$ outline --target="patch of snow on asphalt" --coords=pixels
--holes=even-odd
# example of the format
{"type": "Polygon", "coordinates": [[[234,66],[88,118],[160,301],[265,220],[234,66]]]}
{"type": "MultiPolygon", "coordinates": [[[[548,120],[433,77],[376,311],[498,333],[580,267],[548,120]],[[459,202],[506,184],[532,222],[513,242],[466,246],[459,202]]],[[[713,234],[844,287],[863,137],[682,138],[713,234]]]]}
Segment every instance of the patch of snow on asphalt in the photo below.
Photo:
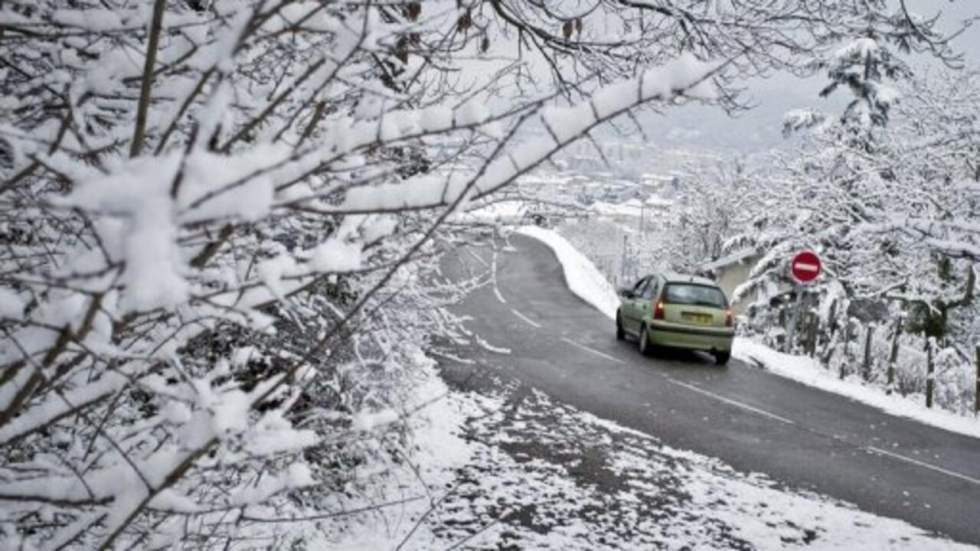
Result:
{"type": "Polygon", "coordinates": [[[615,289],[589,259],[580,252],[563,237],[554,231],[536,226],[525,226],[518,229],[517,232],[539,240],[549,246],[554,252],[563,269],[567,285],[572,292],[611,319],[615,319],[616,311],[620,305],[620,301],[615,289]]]}
{"type": "Polygon", "coordinates": [[[662,549],[894,549],[937,550],[970,549],[923,531],[904,522],[863,512],[849,504],[807,491],[787,489],[763,475],[739,473],[721,461],[692,452],[670,448],[653,437],[596,417],[552,400],[540,391],[519,387],[510,389],[495,400],[499,407],[467,422],[467,434],[472,446],[471,460],[457,472],[454,489],[430,516],[434,531],[448,546],[465,540],[466,549],[542,549],[565,550],[662,549]]]}
{"type": "Polygon", "coordinates": [[[736,337],[732,352],[734,357],[749,363],[759,363],[767,370],[776,374],[819,389],[841,395],[877,408],[889,414],[913,419],[920,422],[964,435],[980,438],[980,424],[977,420],[936,409],[930,409],[908,397],[896,394],[888,395],[881,390],[862,384],[853,377],[842,380],[835,374],[822,367],[816,360],[805,356],[795,356],[782,353],[743,337],[736,337]]]}

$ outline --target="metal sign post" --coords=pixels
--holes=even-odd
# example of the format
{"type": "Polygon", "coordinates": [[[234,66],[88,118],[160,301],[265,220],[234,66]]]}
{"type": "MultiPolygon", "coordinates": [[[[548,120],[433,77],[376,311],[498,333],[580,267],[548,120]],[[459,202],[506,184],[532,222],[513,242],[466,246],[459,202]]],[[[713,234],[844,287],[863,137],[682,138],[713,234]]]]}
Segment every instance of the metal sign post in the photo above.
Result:
{"type": "Polygon", "coordinates": [[[792,348],[799,319],[802,308],[802,297],[804,286],[798,282],[795,287],[796,293],[796,303],[792,313],[787,333],[787,337],[784,352],[788,354],[793,352],[792,348]]]}
{"type": "Polygon", "coordinates": [[[822,265],[818,256],[813,251],[802,251],[795,256],[791,263],[791,271],[793,278],[796,282],[796,304],[793,310],[785,344],[784,352],[791,353],[794,340],[802,309],[802,298],[805,285],[818,277],[821,271],[822,265]]]}

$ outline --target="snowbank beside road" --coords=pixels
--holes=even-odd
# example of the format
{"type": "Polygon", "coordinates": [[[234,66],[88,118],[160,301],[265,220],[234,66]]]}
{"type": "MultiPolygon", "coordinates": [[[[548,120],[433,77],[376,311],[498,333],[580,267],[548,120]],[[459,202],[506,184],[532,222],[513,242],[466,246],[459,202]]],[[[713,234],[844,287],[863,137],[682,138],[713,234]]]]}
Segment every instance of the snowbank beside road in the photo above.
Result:
{"type": "Polygon", "coordinates": [[[563,269],[567,285],[572,292],[597,309],[611,319],[615,319],[616,311],[621,303],[614,288],[590,260],[575,248],[563,237],[554,231],[536,226],[525,226],[518,229],[517,232],[539,240],[549,246],[554,252],[563,269]]]}
{"type": "MultiPolygon", "coordinates": [[[[296,542],[304,542],[303,549],[328,549],[346,551],[405,548],[413,550],[445,549],[463,537],[447,540],[448,520],[452,515],[443,510],[430,517],[430,510],[438,506],[440,500],[453,493],[459,471],[475,460],[474,454],[480,448],[463,437],[467,420],[501,408],[501,403],[476,394],[450,390],[436,370],[436,363],[419,351],[410,402],[406,403],[402,412],[384,412],[394,414],[394,418],[381,419],[381,423],[373,428],[371,422],[360,421],[366,446],[382,445],[385,441],[379,438],[385,423],[405,423],[414,453],[399,461],[378,465],[361,465],[353,472],[354,478],[344,492],[339,492],[328,501],[320,502],[318,513],[333,511],[334,521],[327,530],[316,520],[289,525],[289,536],[296,542]]],[[[299,517],[309,513],[301,510],[295,513],[299,517]]]]}
{"type": "Polygon", "coordinates": [[[768,371],[813,387],[844,396],[880,409],[888,414],[910,418],[920,422],[965,435],[980,438],[980,423],[976,419],[960,416],[948,411],[926,408],[923,404],[913,401],[908,397],[895,394],[889,395],[885,394],[879,389],[862,384],[852,378],[842,380],[809,357],[784,354],[748,339],[739,337],[735,341],[732,352],[734,357],[750,363],[754,362],[760,364],[768,371]]]}

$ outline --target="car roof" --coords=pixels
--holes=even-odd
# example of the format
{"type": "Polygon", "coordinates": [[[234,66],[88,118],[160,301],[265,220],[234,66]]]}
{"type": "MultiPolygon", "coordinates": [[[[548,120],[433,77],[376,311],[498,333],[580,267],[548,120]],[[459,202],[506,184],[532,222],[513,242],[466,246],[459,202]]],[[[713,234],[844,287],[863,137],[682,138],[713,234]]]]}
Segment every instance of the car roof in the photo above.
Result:
{"type": "Polygon", "coordinates": [[[658,274],[668,283],[689,283],[714,287],[718,286],[716,282],[706,278],[698,276],[673,272],[665,272],[658,274]]]}

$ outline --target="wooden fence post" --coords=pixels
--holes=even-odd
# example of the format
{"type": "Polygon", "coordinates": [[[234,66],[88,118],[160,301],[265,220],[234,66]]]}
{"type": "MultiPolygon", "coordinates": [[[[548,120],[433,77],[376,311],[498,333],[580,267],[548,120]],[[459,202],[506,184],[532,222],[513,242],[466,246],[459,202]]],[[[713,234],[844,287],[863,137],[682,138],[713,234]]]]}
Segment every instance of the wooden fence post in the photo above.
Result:
{"type": "Polygon", "coordinates": [[[976,380],[975,403],[975,413],[980,415],[980,345],[976,345],[976,380]]]}
{"type": "Polygon", "coordinates": [[[836,324],[836,318],[838,301],[834,300],[831,304],[828,315],[828,325],[827,329],[828,339],[828,344],[834,335],[837,329],[836,324]]]}
{"type": "Polygon", "coordinates": [[[839,376],[840,379],[844,379],[846,372],[846,368],[850,360],[849,351],[849,347],[851,336],[851,325],[849,316],[844,320],[843,337],[843,357],[840,365],[839,376]]]}
{"type": "Polygon", "coordinates": [[[933,402],[934,378],[934,367],[932,345],[931,339],[926,335],[927,370],[926,385],[926,408],[932,408],[933,402]]]}
{"type": "Polygon", "coordinates": [[[819,357],[820,364],[826,369],[829,369],[831,359],[836,348],[838,340],[837,336],[831,336],[826,341],[822,352],[819,357]]]}
{"type": "Polygon", "coordinates": [[[826,333],[826,338],[824,342],[824,347],[822,351],[819,355],[819,361],[825,368],[829,369],[830,364],[830,360],[833,354],[835,345],[837,341],[836,336],[836,328],[837,322],[836,318],[837,306],[837,302],[835,299],[830,306],[825,329],[826,333]]]}
{"type": "Polygon", "coordinates": [[[870,324],[867,326],[864,350],[863,363],[863,377],[865,381],[870,380],[872,363],[871,356],[871,348],[874,331],[874,326],[870,324]]]}
{"type": "Polygon", "coordinates": [[[896,321],[894,333],[892,341],[886,378],[886,391],[889,395],[893,390],[895,378],[895,371],[899,349],[899,339],[903,325],[903,318],[899,317],[896,321]]]}
{"type": "Polygon", "coordinates": [[[819,332],[820,318],[816,313],[811,313],[811,322],[809,325],[808,350],[808,354],[811,358],[815,357],[819,332]]]}

